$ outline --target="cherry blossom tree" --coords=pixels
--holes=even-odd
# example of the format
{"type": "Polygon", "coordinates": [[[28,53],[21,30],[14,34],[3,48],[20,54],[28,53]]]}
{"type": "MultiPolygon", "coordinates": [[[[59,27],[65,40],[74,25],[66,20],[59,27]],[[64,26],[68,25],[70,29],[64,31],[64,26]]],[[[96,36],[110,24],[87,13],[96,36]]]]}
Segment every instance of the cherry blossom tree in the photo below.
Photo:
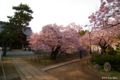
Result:
{"type": "Polygon", "coordinates": [[[43,30],[38,33],[40,34],[36,33],[32,33],[34,34],[28,38],[29,43],[31,44],[28,46],[32,48],[30,49],[37,50],[35,51],[45,49],[46,53],[47,51],[51,51],[51,60],[56,60],[56,57],[59,51],[64,52],[68,50],[69,48],[72,52],[74,48],[78,49],[79,50],[83,49],[86,50],[88,49],[86,48],[81,44],[80,39],[79,32],[81,31],[82,27],[79,25],[74,24],[76,23],[73,23],[69,24],[69,25],[65,27],[61,26],[63,25],[59,26],[55,24],[52,25],[52,24],[44,26],[42,29],[43,30]]]}
{"type": "Polygon", "coordinates": [[[103,54],[106,54],[105,50],[108,46],[117,41],[116,37],[118,34],[119,30],[117,28],[113,27],[111,28],[106,29],[108,30],[104,29],[101,30],[101,29],[95,31],[91,31],[90,34],[90,38],[89,36],[89,32],[86,33],[81,39],[82,42],[83,40],[85,45],[89,45],[90,44],[90,40],[92,45],[96,45],[100,46],[101,50],[102,48],[103,54]]]}
{"type": "MultiPolygon", "coordinates": [[[[99,8],[99,10],[97,10],[97,11],[93,13],[88,17],[89,19],[90,24],[88,24],[84,27],[91,27],[91,36],[90,34],[92,43],[93,44],[95,44],[100,46],[104,53],[108,45],[112,44],[112,43],[117,40],[114,40],[116,36],[117,37],[119,36],[116,34],[119,34],[120,18],[120,0],[101,0],[101,4],[99,8]],[[115,28],[112,28],[113,27],[115,28]]],[[[86,34],[87,37],[89,34],[86,34]]]]}
{"type": "Polygon", "coordinates": [[[91,13],[93,14],[88,17],[90,22],[90,24],[88,25],[85,26],[92,26],[92,29],[96,29],[100,28],[105,29],[105,28],[117,26],[116,28],[118,28],[120,25],[120,0],[101,0],[101,4],[99,10],[93,13],[91,13]]]}

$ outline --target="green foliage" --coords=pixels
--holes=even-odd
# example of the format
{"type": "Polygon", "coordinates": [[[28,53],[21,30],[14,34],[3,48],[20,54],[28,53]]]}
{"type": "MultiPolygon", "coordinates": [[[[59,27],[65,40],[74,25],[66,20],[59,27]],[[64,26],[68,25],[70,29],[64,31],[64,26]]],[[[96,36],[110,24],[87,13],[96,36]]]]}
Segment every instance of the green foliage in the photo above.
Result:
{"type": "Polygon", "coordinates": [[[119,80],[120,78],[120,72],[118,71],[113,70],[109,72],[108,76],[113,77],[119,78],[117,79],[119,80]]]}
{"type": "Polygon", "coordinates": [[[108,75],[111,77],[118,77],[118,75],[112,73],[108,75]]]}
{"type": "MultiPolygon", "coordinates": [[[[116,63],[116,62],[113,64],[112,65],[115,65],[111,67],[114,68],[115,67],[115,69],[112,69],[109,73],[108,72],[105,72],[105,70],[104,70],[104,62],[105,62],[105,59],[104,60],[100,60],[103,59],[102,57],[103,57],[103,55],[100,54],[94,54],[94,55],[93,54],[91,60],[89,61],[89,64],[90,66],[93,67],[94,64],[93,63],[96,63],[99,64],[99,62],[98,63],[95,61],[96,59],[95,58],[98,58],[99,60],[104,61],[102,65],[100,65],[100,72],[108,75],[108,77],[115,77],[117,78],[120,79],[120,76],[119,75],[120,75],[120,72],[116,70],[115,70],[116,69],[116,67],[119,67],[120,65],[118,65],[119,62],[116,63]],[[93,60],[93,63],[92,63],[92,60],[93,60]],[[94,59],[93,58],[94,58],[94,59]],[[117,65],[117,66],[116,66],[117,65]]],[[[116,60],[118,60],[119,59],[120,62],[120,59],[119,59],[120,58],[120,56],[113,56],[114,57],[114,59],[117,58],[116,60]]],[[[106,55],[107,56],[107,58],[113,55],[106,55]]],[[[104,54],[104,58],[106,58],[104,54]]],[[[106,59],[106,62],[108,59],[106,59]]],[[[114,60],[111,61],[114,62],[114,60]]],[[[108,62],[110,62],[109,60],[108,62]]]]}
{"type": "Polygon", "coordinates": [[[22,31],[23,28],[25,31],[26,27],[30,24],[29,23],[33,18],[31,14],[33,13],[33,12],[28,5],[24,4],[21,3],[19,6],[13,6],[13,9],[17,11],[15,12],[14,16],[6,16],[9,18],[9,22],[4,22],[5,26],[4,24],[1,28],[3,29],[1,33],[0,34],[1,36],[2,34],[3,38],[8,39],[14,36],[15,38],[17,35],[18,31],[22,31]]]}
{"type": "Polygon", "coordinates": [[[115,54],[120,56],[120,53],[117,53],[115,54]]]}
{"type": "Polygon", "coordinates": [[[84,41],[81,43],[84,44],[84,41]]]}
{"type": "Polygon", "coordinates": [[[83,29],[80,33],[79,31],[79,35],[81,36],[86,35],[84,34],[89,31],[85,30],[85,32],[83,29]]]}
{"type": "Polygon", "coordinates": [[[2,30],[0,34],[0,36],[1,34],[4,42],[5,42],[4,51],[3,55],[6,56],[6,48],[8,44],[8,43],[10,40],[11,39],[16,37],[19,31],[22,31],[22,28],[25,32],[27,25],[28,27],[29,23],[33,18],[31,14],[33,13],[33,12],[28,5],[24,4],[21,3],[19,6],[13,6],[13,10],[15,10],[15,12],[14,16],[7,16],[8,19],[9,17],[9,22],[4,22],[4,25],[0,28],[2,28],[2,30]]]}
{"type": "Polygon", "coordinates": [[[111,55],[105,55],[97,54],[93,54],[91,57],[91,61],[93,61],[95,63],[100,65],[104,65],[105,62],[109,62],[113,68],[119,67],[120,66],[119,62],[120,64],[120,55],[113,55],[115,56],[111,55]]]}
{"type": "Polygon", "coordinates": [[[101,70],[100,68],[100,72],[105,73],[105,71],[103,67],[101,70]]]}
{"type": "MultiPolygon", "coordinates": [[[[106,47],[105,51],[108,55],[109,52],[109,49],[107,48],[106,47]]],[[[114,49],[113,55],[115,55],[115,51],[114,49]]]]}
{"type": "Polygon", "coordinates": [[[107,49],[105,49],[105,52],[108,53],[110,51],[107,49]]]}
{"type": "Polygon", "coordinates": [[[117,53],[120,53],[120,50],[117,50],[117,53]]]}
{"type": "Polygon", "coordinates": [[[116,53],[116,55],[120,55],[120,50],[117,50],[116,53]]]}
{"type": "Polygon", "coordinates": [[[40,60],[41,63],[45,65],[49,64],[53,62],[52,60],[40,60]]]}

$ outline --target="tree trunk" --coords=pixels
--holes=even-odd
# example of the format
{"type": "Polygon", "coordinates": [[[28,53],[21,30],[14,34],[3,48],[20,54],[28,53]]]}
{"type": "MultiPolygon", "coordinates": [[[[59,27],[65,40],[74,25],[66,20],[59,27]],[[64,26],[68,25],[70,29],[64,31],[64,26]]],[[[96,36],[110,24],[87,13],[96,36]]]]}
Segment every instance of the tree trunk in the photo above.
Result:
{"type": "Polygon", "coordinates": [[[7,48],[8,42],[9,41],[5,42],[4,49],[3,56],[6,56],[7,48]]]}
{"type": "Polygon", "coordinates": [[[4,39],[3,37],[2,44],[2,52],[4,49],[4,39]]]}
{"type": "Polygon", "coordinates": [[[82,58],[82,51],[79,51],[80,57],[81,60],[82,58]]]}
{"type": "Polygon", "coordinates": [[[57,53],[54,51],[52,51],[51,54],[50,58],[51,56],[51,60],[56,60],[57,53]]]}
{"type": "Polygon", "coordinates": [[[108,55],[113,55],[114,53],[114,48],[111,46],[109,46],[108,49],[109,50],[108,55]]]}
{"type": "Polygon", "coordinates": [[[101,54],[106,54],[106,53],[105,49],[107,48],[101,48],[101,54]]]}
{"type": "Polygon", "coordinates": [[[52,60],[56,60],[56,57],[61,47],[59,45],[54,51],[53,48],[51,54],[50,59],[52,60]]]}

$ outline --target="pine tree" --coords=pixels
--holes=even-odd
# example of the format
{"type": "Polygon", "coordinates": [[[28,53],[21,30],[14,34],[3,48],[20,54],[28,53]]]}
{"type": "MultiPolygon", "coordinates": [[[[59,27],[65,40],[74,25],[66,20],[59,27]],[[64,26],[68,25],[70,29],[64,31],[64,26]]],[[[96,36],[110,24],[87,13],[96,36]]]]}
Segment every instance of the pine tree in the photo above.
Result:
{"type": "Polygon", "coordinates": [[[7,16],[8,19],[9,17],[9,21],[8,22],[4,22],[5,26],[4,24],[1,28],[2,28],[2,33],[1,31],[0,36],[1,34],[3,39],[2,40],[2,44],[4,44],[3,49],[4,49],[3,54],[3,56],[7,56],[6,55],[7,46],[10,40],[11,39],[17,36],[19,31],[22,31],[22,28],[25,32],[27,26],[28,26],[30,21],[33,19],[32,15],[33,11],[31,9],[27,4],[22,4],[22,3],[18,6],[13,6],[13,8],[11,9],[15,10],[14,16],[7,16]]]}

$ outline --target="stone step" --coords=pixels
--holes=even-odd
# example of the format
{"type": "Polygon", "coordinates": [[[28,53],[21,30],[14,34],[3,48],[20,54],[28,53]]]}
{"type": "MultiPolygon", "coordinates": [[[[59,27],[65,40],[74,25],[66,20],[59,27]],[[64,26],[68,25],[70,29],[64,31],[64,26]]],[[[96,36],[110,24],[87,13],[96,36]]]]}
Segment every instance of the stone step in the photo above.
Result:
{"type": "MultiPolygon", "coordinates": [[[[19,52],[8,51],[6,54],[6,55],[10,55],[8,56],[13,55],[34,55],[35,53],[31,51],[25,51],[21,52],[23,51],[19,52]]],[[[3,55],[3,52],[2,53],[3,55]]]]}
{"type": "MultiPolygon", "coordinates": [[[[26,50],[22,49],[11,49],[12,52],[24,52],[26,50]]],[[[27,48],[26,51],[29,51],[27,48]]]]}

